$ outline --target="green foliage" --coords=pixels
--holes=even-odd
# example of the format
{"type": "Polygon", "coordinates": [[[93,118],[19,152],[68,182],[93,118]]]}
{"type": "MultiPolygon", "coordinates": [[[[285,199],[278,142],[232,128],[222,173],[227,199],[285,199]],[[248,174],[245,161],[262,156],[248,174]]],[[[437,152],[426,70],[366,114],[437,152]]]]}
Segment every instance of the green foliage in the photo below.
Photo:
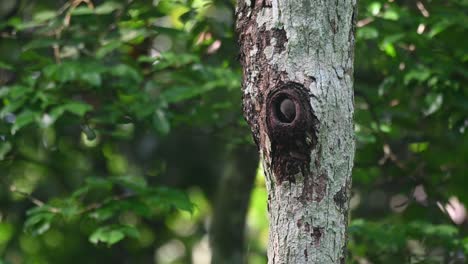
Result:
{"type": "Polygon", "coordinates": [[[110,246],[122,240],[127,236],[135,238],[138,238],[139,236],[138,230],[131,226],[112,225],[110,226],[106,226],[96,229],[90,237],[90,241],[94,244],[97,244],[101,242],[106,244],[110,246]]]}
{"type": "MultiPolygon", "coordinates": [[[[85,218],[93,219],[96,223],[105,224],[123,213],[130,213],[134,215],[149,218],[159,215],[165,215],[170,213],[174,209],[179,209],[192,213],[194,208],[185,193],[164,187],[154,188],[148,186],[144,178],[130,177],[114,177],[106,179],[96,178],[86,178],[85,183],[71,194],[70,197],[52,200],[49,204],[41,204],[27,212],[28,218],[25,223],[24,228],[29,232],[36,235],[44,234],[55,222],[64,220],[69,221],[74,219],[85,218]],[[117,195],[112,195],[116,189],[122,189],[124,193],[117,195]]],[[[132,226],[111,225],[100,227],[91,234],[90,241],[96,244],[101,241],[111,245],[128,236],[136,237],[137,230],[132,226]]]]}
{"type": "MultiPolygon", "coordinates": [[[[0,255],[5,255],[10,262],[59,263],[66,261],[85,263],[90,261],[86,250],[94,252],[92,261],[117,262],[124,260],[100,250],[100,244],[142,251],[141,262],[146,263],[153,258],[153,246],[158,247],[175,237],[164,224],[165,219],[177,219],[186,213],[199,220],[207,214],[206,209],[192,203],[183,189],[191,186],[184,178],[200,176],[200,183],[207,180],[179,158],[180,173],[166,166],[172,161],[171,153],[182,136],[176,132],[187,128],[207,139],[213,136],[213,129],[228,128],[221,133],[216,132],[217,141],[225,146],[247,141],[246,126],[237,128],[241,118],[239,104],[230,98],[240,98],[240,69],[235,61],[232,19],[209,17],[219,10],[227,9],[225,4],[202,1],[127,1],[64,1],[34,1],[20,6],[16,13],[1,22],[2,41],[0,59],[0,169],[2,173],[0,223],[0,255]],[[221,47],[211,47],[215,41],[222,41],[221,47]],[[8,210],[3,208],[4,203],[17,207],[8,210]],[[66,243],[61,243],[63,235],[71,239],[66,243]],[[137,245],[126,244],[127,237],[137,245]],[[228,57],[219,51],[230,52],[228,57]],[[184,175],[190,170],[194,175],[184,175]]],[[[190,237],[179,236],[188,246],[197,234],[190,233],[190,237]]],[[[186,143],[182,152],[199,151],[186,143]]],[[[197,165],[204,171],[210,165],[206,162],[197,165]]],[[[212,150],[214,156],[219,156],[220,150],[212,150]]]]}
{"type": "MultiPolygon", "coordinates": [[[[368,261],[375,263],[464,263],[468,252],[463,247],[463,242],[466,237],[466,219],[459,223],[453,214],[447,213],[449,207],[468,204],[468,197],[460,185],[466,185],[466,164],[468,153],[466,106],[468,95],[466,88],[467,79],[466,48],[460,40],[466,33],[466,17],[463,13],[467,6],[465,1],[436,2],[360,1],[356,37],[356,59],[355,76],[357,148],[353,181],[354,196],[351,203],[354,209],[350,226],[350,263],[360,263],[368,261]],[[446,201],[458,196],[457,205],[446,201]]],[[[460,206],[456,212],[464,214],[460,206]]]]}

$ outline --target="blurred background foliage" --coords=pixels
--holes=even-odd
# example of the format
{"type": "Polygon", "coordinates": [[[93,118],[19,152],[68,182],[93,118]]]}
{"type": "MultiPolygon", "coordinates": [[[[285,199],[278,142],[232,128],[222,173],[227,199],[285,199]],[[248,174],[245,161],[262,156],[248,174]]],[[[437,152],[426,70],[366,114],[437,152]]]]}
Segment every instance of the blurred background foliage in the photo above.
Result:
{"type": "MultiPolygon", "coordinates": [[[[256,159],[256,154],[232,156],[236,148],[253,146],[248,128],[242,118],[241,110],[240,69],[234,27],[234,1],[226,0],[39,0],[1,0],[0,6],[0,263],[210,263],[209,232],[219,182],[233,158],[240,162],[256,159]]],[[[468,54],[467,50],[468,4],[466,0],[429,1],[387,0],[360,0],[357,21],[355,67],[355,128],[357,144],[349,229],[349,263],[466,263],[468,251],[468,225],[465,205],[468,201],[468,138],[468,54]]],[[[250,178],[255,178],[246,222],[248,263],[266,263],[267,224],[266,211],[266,193],[261,168],[255,169],[250,178]]]]}

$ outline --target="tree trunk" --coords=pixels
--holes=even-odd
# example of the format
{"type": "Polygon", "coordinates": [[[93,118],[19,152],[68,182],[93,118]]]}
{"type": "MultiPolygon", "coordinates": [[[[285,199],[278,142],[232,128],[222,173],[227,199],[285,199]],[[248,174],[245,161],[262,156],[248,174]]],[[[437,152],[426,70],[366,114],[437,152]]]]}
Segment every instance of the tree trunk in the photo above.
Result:
{"type": "Polygon", "coordinates": [[[227,264],[233,264],[246,263],[245,226],[247,211],[258,165],[258,160],[255,156],[255,150],[253,146],[241,145],[234,148],[226,160],[224,168],[225,171],[219,183],[218,193],[214,202],[214,207],[210,238],[212,253],[213,253],[211,263],[216,264],[220,263],[227,264]]]}
{"type": "Polygon", "coordinates": [[[353,123],[353,64],[355,0],[334,1],[300,0],[239,0],[236,12],[237,24],[243,68],[243,99],[244,115],[252,130],[264,166],[268,193],[268,205],[270,225],[268,256],[270,263],[344,263],[346,251],[346,236],[348,208],[354,152],[353,123]]]}

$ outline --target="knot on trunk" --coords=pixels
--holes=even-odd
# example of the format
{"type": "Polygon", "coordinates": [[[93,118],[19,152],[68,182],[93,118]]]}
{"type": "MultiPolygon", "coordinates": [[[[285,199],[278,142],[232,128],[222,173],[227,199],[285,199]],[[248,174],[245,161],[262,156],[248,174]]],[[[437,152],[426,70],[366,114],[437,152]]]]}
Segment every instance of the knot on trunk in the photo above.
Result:
{"type": "Polygon", "coordinates": [[[301,171],[305,173],[309,171],[310,154],[311,150],[317,143],[316,129],[318,122],[311,109],[308,95],[303,85],[292,82],[287,82],[271,90],[268,94],[265,102],[266,124],[268,134],[272,144],[272,165],[274,173],[279,184],[286,180],[291,182],[295,182],[294,176],[301,171]]]}

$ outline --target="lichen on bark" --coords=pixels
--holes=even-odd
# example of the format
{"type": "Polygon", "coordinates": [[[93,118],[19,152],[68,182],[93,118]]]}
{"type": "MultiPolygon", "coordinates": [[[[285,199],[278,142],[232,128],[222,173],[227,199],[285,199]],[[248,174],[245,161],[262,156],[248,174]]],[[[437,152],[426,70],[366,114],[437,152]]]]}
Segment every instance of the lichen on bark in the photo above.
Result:
{"type": "Polygon", "coordinates": [[[334,1],[302,0],[239,0],[236,12],[240,49],[240,57],[243,68],[243,108],[245,118],[250,126],[264,166],[267,185],[270,228],[268,255],[270,263],[341,263],[345,256],[346,233],[351,171],[354,157],[353,120],[353,64],[355,0],[334,1]],[[271,126],[271,118],[274,107],[270,107],[274,92],[283,92],[288,99],[298,100],[307,113],[307,122],[271,126]]]}

